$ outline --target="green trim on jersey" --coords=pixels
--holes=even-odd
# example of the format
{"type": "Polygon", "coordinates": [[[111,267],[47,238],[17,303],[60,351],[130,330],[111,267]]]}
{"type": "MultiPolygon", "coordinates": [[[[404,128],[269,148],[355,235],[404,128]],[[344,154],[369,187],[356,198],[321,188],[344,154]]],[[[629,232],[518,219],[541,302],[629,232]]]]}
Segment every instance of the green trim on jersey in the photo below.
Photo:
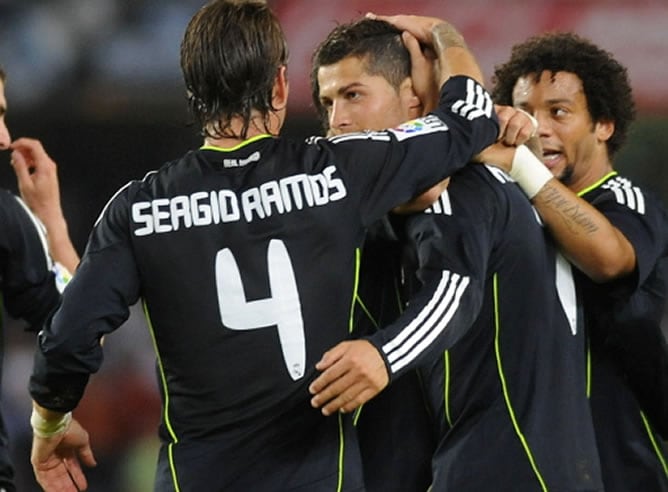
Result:
{"type": "Polygon", "coordinates": [[[362,409],[363,408],[365,404],[363,404],[358,407],[358,408],[354,410],[353,417],[353,424],[356,428],[357,427],[359,418],[360,418],[362,409]]]}
{"type": "Polygon", "coordinates": [[[168,456],[170,466],[170,470],[172,477],[172,481],[174,486],[175,492],[180,492],[180,489],[177,476],[175,462],[174,464],[173,449],[175,443],[168,443],[168,456]]]}
{"type": "Polygon", "coordinates": [[[172,442],[168,444],[168,456],[173,483],[175,488],[175,492],[180,492],[180,489],[173,456],[173,447],[179,440],[171,425],[169,417],[169,393],[166,379],[162,362],[156,341],[155,334],[146,302],[142,299],[142,304],[153,346],[156,355],[164,398],[163,420],[171,438],[172,442]]]}
{"type": "Polygon", "coordinates": [[[578,197],[580,197],[590,191],[600,186],[603,182],[607,180],[611,177],[618,174],[617,173],[616,171],[612,171],[591,185],[580,191],[576,193],[578,197]]]}
{"type": "Polygon", "coordinates": [[[444,401],[445,417],[448,424],[452,429],[452,423],[450,409],[450,398],[449,400],[450,392],[450,366],[449,351],[445,350],[443,355],[444,359],[444,401]]]}
{"type": "MultiPolygon", "coordinates": [[[[360,297],[358,292],[359,282],[359,276],[361,264],[361,248],[357,247],[355,251],[356,258],[355,265],[354,282],[352,300],[349,321],[349,333],[353,333],[354,323],[354,316],[355,304],[359,304],[362,309],[374,326],[378,329],[378,324],[369,311],[360,297]]],[[[364,404],[363,404],[355,410],[353,414],[353,425],[357,426],[364,404]]]]}
{"type": "Polygon", "coordinates": [[[343,420],[344,416],[340,411],[338,414],[339,435],[340,441],[339,449],[338,470],[338,482],[336,492],[341,492],[343,485],[343,480],[344,474],[343,470],[344,466],[344,448],[345,450],[344,429],[343,420]]]}
{"type": "Polygon", "coordinates": [[[272,138],[273,136],[269,134],[261,134],[250,138],[240,143],[233,147],[228,148],[224,148],[212,145],[205,145],[201,146],[199,150],[210,150],[222,152],[232,152],[237,150],[249,144],[265,138],[272,138]]]}
{"type": "Polygon", "coordinates": [[[349,318],[349,333],[353,332],[354,325],[354,321],[353,317],[354,313],[355,303],[358,298],[359,277],[361,262],[361,250],[358,246],[355,251],[355,262],[354,283],[349,318]]]}
{"type": "MultiPolygon", "coordinates": [[[[359,284],[359,276],[361,261],[361,249],[357,247],[356,254],[357,258],[356,271],[356,277],[354,291],[354,299],[353,303],[359,305],[359,306],[368,319],[373,325],[376,330],[381,329],[380,321],[376,319],[357,292],[359,284]]],[[[398,313],[402,315],[404,308],[401,296],[401,292],[397,284],[396,277],[393,282],[394,284],[394,290],[395,300],[397,303],[398,313]]],[[[351,314],[351,324],[352,322],[352,312],[351,314]]]]}
{"type": "Polygon", "coordinates": [[[368,309],[364,302],[363,301],[359,296],[360,295],[355,295],[355,303],[360,306],[360,307],[366,316],[376,329],[379,329],[379,325],[378,321],[374,318],[372,314],[368,309]]]}
{"type": "Polygon", "coordinates": [[[493,277],[494,305],[495,343],[495,351],[497,363],[497,367],[506,405],[515,431],[524,449],[532,469],[541,486],[542,491],[548,490],[544,480],[536,464],[530,448],[520,428],[512,405],[502,364],[499,343],[499,331],[500,333],[499,311],[498,274],[496,272],[493,277]]]}
{"type": "Polygon", "coordinates": [[[660,461],[665,475],[668,477],[668,466],[660,446],[657,442],[653,431],[650,424],[645,416],[644,412],[640,411],[640,416],[643,422],[644,427],[648,435],[650,441],[659,461],[660,461]]]}

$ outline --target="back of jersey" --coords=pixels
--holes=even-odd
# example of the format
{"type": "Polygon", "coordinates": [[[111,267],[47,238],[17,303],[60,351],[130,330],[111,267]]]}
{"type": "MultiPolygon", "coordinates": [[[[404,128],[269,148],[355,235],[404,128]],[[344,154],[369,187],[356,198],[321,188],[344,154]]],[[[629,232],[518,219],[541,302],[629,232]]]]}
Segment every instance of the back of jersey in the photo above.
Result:
{"type": "MultiPolygon", "coordinates": [[[[210,453],[212,460],[228,463],[231,469],[274,470],[292,454],[313,450],[314,468],[300,480],[320,476],[317,463],[323,440],[331,440],[333,450],[339,448],[340,435],[351,430],[336,417],[326,418],[308,404],[308,386],[314,378],[317,359],[328,349],[348,336],[355,274],[355,249],[362,242],[364,230],[356,201],[348,199],[346,185],[320,162],[308,162],[288,145],[267,138],[230,153],[208,148],[194,153],[148,177],[130,193],[134,223],[133,240],[144,300],[161,364],[167,408],[164,431],[168,440],[206,440],[226,436],[210,453]],[[323,292],[332,292],[325,303],[321,302],[323,292]]],[[[327,467],[337,456],[320,456],[327,467]]],[[[233,487],[243,487],[237,479],[233,487]]]]}

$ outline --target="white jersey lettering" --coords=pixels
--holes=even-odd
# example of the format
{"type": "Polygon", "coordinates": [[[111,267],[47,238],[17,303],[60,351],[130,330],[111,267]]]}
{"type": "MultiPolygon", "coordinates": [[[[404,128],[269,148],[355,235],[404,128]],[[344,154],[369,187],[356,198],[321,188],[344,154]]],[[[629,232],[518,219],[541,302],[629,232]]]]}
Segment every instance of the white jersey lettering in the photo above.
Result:
{"type": "Polygon", "coordinates": [[[240,193],[227,189],[209,192],[199,191],[187,195],[136,202],[132,206],[131,216],[133,223],[138,226],[133,232],[135,236],[139,236],[176,231],[182,228],[200,227],[244,220],[248,222],[265,219],[273,214],[283,214],[309,207],[323,206],[347,197],[347,190],[342,180],[334,176],[337,168],[332,165],[324,169],[322,173],[312,175],[300,174],[266,182],[259,186],[248,189],[240,193]]]}

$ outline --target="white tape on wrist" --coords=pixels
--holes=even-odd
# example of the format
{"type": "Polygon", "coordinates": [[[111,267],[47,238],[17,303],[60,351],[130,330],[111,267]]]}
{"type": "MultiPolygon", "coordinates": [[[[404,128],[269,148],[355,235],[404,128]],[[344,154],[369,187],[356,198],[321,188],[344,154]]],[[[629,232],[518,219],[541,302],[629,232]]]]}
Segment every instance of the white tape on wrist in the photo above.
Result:
{"type": "Polygon", "coordinates": [[[72,420],[72,413],[70,412],[65,413],[61,418],[55,421],[50,421],[41,416],[36,409],[33,408],[30,420],[34,435],[41,438],[49,438],[66,432],[72,420]]]}
{"type": "Polygon", "coordinates": [[[517,149],[514,156],[511,169],[509,174],[520,186],[530,200],[533,198],[553,176],[549,169],[525,146],[521,145],[517,149]]]}

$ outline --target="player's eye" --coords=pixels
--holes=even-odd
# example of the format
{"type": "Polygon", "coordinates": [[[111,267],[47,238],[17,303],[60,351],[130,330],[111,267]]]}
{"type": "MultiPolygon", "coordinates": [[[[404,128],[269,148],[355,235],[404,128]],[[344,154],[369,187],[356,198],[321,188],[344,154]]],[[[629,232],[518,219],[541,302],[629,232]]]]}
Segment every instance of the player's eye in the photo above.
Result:
{"type": "Polygon", "coordinates": [[[566,108],[562,107],[553,107],[551,110],[552,115],[555,117],[559,118],[567,116],[569,112],[566,108]]]}
{"type": "Polygon", "coordinates": [[[328,99],[321,99],[320,102],[322,108],[328,111],[330,111],[332,106],[332,101],[328,99]]]}

